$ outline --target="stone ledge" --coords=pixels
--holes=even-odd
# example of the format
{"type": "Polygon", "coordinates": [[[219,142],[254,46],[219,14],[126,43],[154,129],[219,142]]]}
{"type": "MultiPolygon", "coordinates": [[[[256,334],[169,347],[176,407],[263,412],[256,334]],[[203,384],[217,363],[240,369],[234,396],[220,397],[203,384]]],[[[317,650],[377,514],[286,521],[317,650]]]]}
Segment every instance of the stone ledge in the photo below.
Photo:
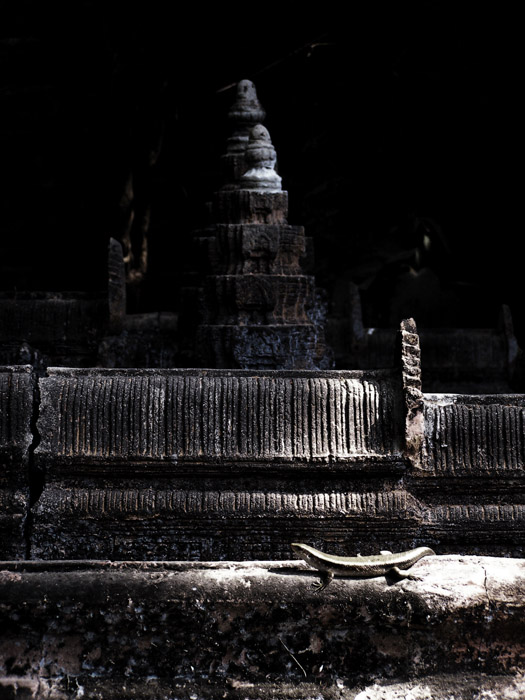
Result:
{"type": "Polygon", "coordinates": [[[131,681],[127,678],[101,683],[93,678],[86,678],[79,682],[75,679],[40,679],[9,677],[0,678],[0,698],[35,700],[39,699],[60,700],[87,698],[94,700],[213,700],[219,698],[228,698],[232,700],[316,700],[495,700],[502,698],[509,700],[521,700],[525,694],[525,679],[521,674],[503,675],[479,674],[444,674],[434,675],[415,680],[382,681],[350,687],[340,679],[334,684],[321,686],[310,683],[266,682],[257,684],[232,680],[221,683],[204,683],[196,685],[182,681],[167,682],[154,678],[138,681],[131,681]]]}
{"type": "MultiPolygon", "coordinates": [[[[413,569],[423,580],[390,584],[383,578],[365,580],[335,579],[323,593],[316,593],[311,586],[318,576],[299,561],[261,562],[56,562],[34,561],[0,563],[0,675],[6,678],[20,677],[20,682],[69,683],[71,687],[123,682],[131,686],[144,683],[144,678],[197,690],[209,686],[253,684],[255,688],[290,683],[331,689],[356,687],[443,674],[514,674],[525,665],[525,560],[485,557],[440,556],[421,560],[413,569]]],[[[294,697],[316,697],[308,692],[294,697]]],[[[150,697],[169,697],[160,693],[150,697]]],[[[333,697],[355,697],[342,694],[333,697]]]]}

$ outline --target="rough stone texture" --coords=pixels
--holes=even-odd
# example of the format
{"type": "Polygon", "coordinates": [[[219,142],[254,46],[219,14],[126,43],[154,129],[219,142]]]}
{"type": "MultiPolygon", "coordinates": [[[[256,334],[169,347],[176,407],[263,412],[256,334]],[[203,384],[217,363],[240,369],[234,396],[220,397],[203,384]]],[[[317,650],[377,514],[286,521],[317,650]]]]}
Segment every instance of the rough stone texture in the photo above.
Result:
{"type": "Polygon", "coordinates": [[[501,700],[522,700],[525,690],[525,680],[522,673],[499,675],[491,675],[483,673],[455,674],[437,674],[410,681],[381,681],[349,687],[340,678],[332,685],[301,682],[275,682],[267,681],[255,683],[249,681],[227,680],[221,683],[206,682],[197,687],[184,681],[161,681],[155,678],[148,678],[144,681],[121,679],[114,681],[105,678],[102,689],[93,678],[82,678],[82,684],[75,679],[22,679],[15,677],[0,678],[0,692],[4,691],[6,698],[45,698],[51,700],[62,700],[88,697],[97,700],[204,700],[226,697],[235,700],[344,700],[501,700]]]}
{"type": "Polygon", "coordinates": [[[136,371],[54,370],[40,384],[42,402],[38,426],[41,440],[34,457],[46,474],[46,488],[35,507],[31,556],[50,558],[98,557],[152,559],[263,559],[287,556],[290,537],[314,539],[320,546],[328,534],[342,553],[349,544],[372,548],[386,541],[412,541],[418,521],[419,507],[396,483],[406,466],[402,454],[402,408],[398,377],[392,372],[261,372],[208,370],[136,371]],[[353,523],[354,535],[346,536],[349,521],[353,523]]]}
{"type": "Polygon", "coordinates": [[[490,473],[501,478],[522,474],[525,464],[525,395],[457,395],[438,394],[425,396],[425,417],[426,459],[427,469],[436,473],[458,476],[472,475],[481,476],[490,473]]]}
{"type": "Polygon", "coordinates": [[[233,191],[221,190],[215,195],[214,210],[217,223],[242,224],[259,224],[274,225],[287,224],[288,208],[288,192],[284,191],[278,192],[270,192],[240,189],[233,191]]]}
{"type": "Polygon", "coordinates": [[[0,573],[0,671],[4,688],[16,681],[30,689],[53,686],[67,697],[80,697],[82,691],[95,698],[108,683],[109,697],[192,697],[217,697],[233,690],[232,698],[287,697],[381,698],[390,684],[396,698],[402,689],[416,688],[415,697],[451,697],[444,694],[461,674],[457,697],[465,697],[475,679],[488,690],[523,688],[518,673],[525,663],[524,560],[451,556],[423,559],[414,568],[422,580],[390,584],[383,578],[365,580],[335,579],[321,595],[312,588],[316,573],[297,561],[249,563],[187,563],[32,562],[3,564],[0,573]],[[437,689],[435,696],[423,688],[437,689]]]}
{"type": "Polygon", "coordinates": [[[398,440],[399,404],[398,379],[394,372],[261,372],[214,370],[75,370],[51,368],[48,377],[40,379],[41,407],[38,425],[41,439],[36,453],[40,464],[60,463],[64,464],[122,462],[127,469],[138,463],[158,463],[173,471],[186,461],[207,464],[210,460],[255,462],[268,460],[290,462],[297,466],[302,459],[309,463],[343,460],[357,461],[368,455],[378,460],[401,454],[398,440]]]}
{"type": "Polygon", "coordinates": [[[297,275],[302,273],[301,262],[305,255],[305,239],[303,227],[285,224],[277,225],[249,224],[219,224],[216,228],[216,236],[211,239],[217,250],[207,252],[211,263],[211,273],[218,275],[264,274],[287,275],[297,275]]]}
{"type": "Polygon", "coordinates": [[[324,340],[310,324],[294,325],[277,325],[269,324],[264,326],[210,325],[200,328],[203,332],[198,334],[199,346],[204,353],[213,353],[217,365],[224,367],[233,366],[256,370],[278,368],[282,370],[311,369],[313,365],[323,368],[331,363],[325,352],[324,340]]]}
{"type": "Polygon", "coordinates": [[[36,374],[43,375],[48,366],[85,367],[99,366],[120,367],[172,367],[178,365],[178,315],[170,312],[162,313],[126,314],[126,285],[122,246],[118,241],[110,239],[108,259],[108,291],[99,294],[36,292],[10,294],[0,292],[0,362],[7,364],[31,364],[36,374]]]}
{"type": "Polygon", "coordinates": [[[524,441],[525,425],[524,415],[525,399],[524,395],[424,395],[425,428],[422,466],[408,488],[420,500],[427,504],[425,532],[432,541],[439,544],[440,551],[454,551],[461,540],[465,551],[475,552],[510,553],[516,556],[523,556],[525,541],[524,441]]]}
{"type": "Polygon", "coordinates": [[[233,325],[241,327],[252,325],[268,326],[289,325],[298,326],[310,324],[308,315],[315,303],[315,290],[313,278],[302,275],[222,275],[209,278],[205,292],[209,300],[205,313],[205,321],[213,319],[216,325],[233,325]]]}
{"type": "Polygon", "coordinates": [[[31,366],[15,366],[13,367],[0,367],[0,556],[5,559],[19,559],[25,557],[27,547],[24,530],[29,507],[29,452],[33,439],[31,424],[34,406],[33,397],[34,385],[31,366]]]}

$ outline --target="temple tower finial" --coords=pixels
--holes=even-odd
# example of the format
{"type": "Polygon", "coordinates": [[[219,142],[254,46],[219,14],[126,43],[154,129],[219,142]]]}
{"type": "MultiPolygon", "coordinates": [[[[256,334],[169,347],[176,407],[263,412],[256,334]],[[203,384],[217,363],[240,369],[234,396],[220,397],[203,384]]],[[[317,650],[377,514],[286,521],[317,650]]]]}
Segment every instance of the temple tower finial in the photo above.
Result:
{"type": "Polygon", "coordinates": [[[223,169],[228,187],[237,182],[246,170],[244,158],[246,148],[248,144],[252,127],[264,121],[266,114],[258,99],[255,86],[251,80],[240,80],[237,86],[236,98],[228,114],[228,120],[232,126],[232,133],[227,142],[226,151],[222,158],[223,169]]]}
{"type": "Polygon", "coordinates": [[[281,182],[281,178],[274,169],[277,161],[276,152],[271,140],[268,130],[262,125],[258,124],[251,129],[249,141],[246,147],[245,154],[245,163],[248,169],[241,178],[240,185],[241,189],[256,190],[262,190],[275,192],[282,190],[281,182]]]}

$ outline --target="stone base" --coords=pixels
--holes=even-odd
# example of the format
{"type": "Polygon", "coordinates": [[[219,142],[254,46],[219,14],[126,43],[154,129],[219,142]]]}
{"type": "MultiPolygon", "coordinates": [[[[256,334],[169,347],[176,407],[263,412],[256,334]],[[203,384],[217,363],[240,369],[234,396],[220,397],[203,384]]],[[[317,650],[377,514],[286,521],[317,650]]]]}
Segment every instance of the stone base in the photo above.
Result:
{"type": "Polygon", "coordinates": [[[519,698],[524,685],[518,674],[525,664],[525,561],[504,558],[447,556],[422,559],[412,569],[422,580],[391,583],[383,577],[369,580],[336,579],[320,594],[311,587],[319,576],[300,561],[219,563],[215,562],[7,562],[0,565],[0,697],[187,698],[230,697],[254,698],[358,698],[362,700],[403,697],[426,698],[453,698],[502,697],[507,690],[519,698]]]}

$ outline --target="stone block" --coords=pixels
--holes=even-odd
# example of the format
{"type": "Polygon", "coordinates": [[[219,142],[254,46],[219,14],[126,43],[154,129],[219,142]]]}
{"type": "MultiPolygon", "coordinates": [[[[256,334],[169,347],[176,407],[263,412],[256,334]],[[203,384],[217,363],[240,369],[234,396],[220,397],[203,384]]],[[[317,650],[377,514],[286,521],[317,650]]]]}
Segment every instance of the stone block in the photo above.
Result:
{"type": "Polygon", "coordinates": [[[222,190],[215,194],[215,216],[217,223],[246,224],[285,224],[288,213],[288,195],[287,191],[273,192],[268,192],[253,190],[236,190],[226,191],[222,190]]]}

